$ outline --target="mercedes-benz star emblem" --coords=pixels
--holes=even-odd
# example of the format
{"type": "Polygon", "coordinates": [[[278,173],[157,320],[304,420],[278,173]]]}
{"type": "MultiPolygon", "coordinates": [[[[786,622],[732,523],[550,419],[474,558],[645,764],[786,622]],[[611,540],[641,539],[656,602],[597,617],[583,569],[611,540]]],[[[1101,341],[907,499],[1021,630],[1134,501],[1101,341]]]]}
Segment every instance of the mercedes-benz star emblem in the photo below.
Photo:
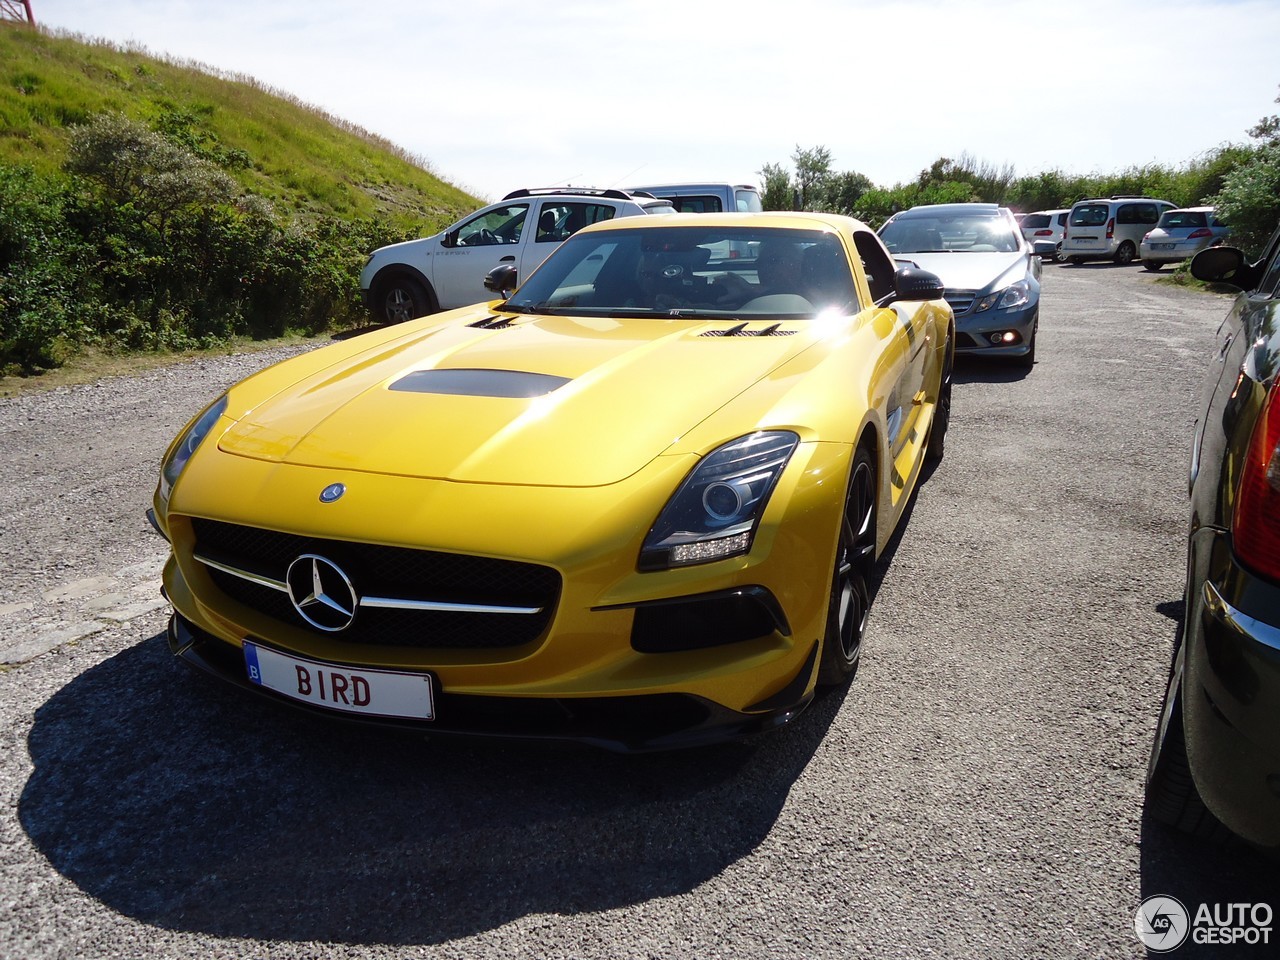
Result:
{"type": "Polygon", "coordinates": [[[355,619],[359,599],[348,577],[336,564],[324,557],[312,554],[304,554],[295,559],[288,568],[286,576],[289,597],[296,611],[309,624],[322,631],[337,632],[347,629],[355,619]]]}
{"type": "Polygon", "coordinates": [[[344,483],[336,482],[329,485],[322,490],[319,496],[320,501],[327,504],[335,502],[342,497],[346,489],[344,483]]]}

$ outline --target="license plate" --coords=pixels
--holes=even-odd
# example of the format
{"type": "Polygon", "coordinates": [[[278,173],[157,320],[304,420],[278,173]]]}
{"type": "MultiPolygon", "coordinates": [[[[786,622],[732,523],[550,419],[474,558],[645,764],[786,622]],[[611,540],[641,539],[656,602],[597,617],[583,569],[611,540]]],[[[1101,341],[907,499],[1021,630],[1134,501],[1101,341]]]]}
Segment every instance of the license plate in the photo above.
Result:
{"type": "Polygon", "coordinates": [[[1174,243],[1151,243],[1151,248],[1159,250],[1170,250],[1175,248],[1176,244],[1174,243]]]}
{"type": "Polygon", "coordinates": [[[369,668],[355,668],[287,655],[246,640],[243,646],[248,679],[252,682],[295,700],[338,711],[362,715],[423,720],[435,720],[431,675],[369,668]]]}

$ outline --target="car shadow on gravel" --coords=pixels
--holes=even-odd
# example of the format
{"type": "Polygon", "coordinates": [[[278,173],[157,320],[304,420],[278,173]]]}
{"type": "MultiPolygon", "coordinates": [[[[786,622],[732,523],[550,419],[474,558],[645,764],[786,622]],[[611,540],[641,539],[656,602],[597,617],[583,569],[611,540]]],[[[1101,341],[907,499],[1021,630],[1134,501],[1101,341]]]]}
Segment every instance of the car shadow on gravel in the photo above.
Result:
{"type": "Polygon", "coordinates": [[[978,383],[1011,383],[1023,381],[1034,372],[1034,367],[1029,369],[1007,359],[986,358],[965,355],[957,356],[953,374],[953,384],[978,383]]]}
{"type": "Polygon", "coordinates": [[[159,927],[248,939],[347,943],[438,944],[493,929],[525,915],[600,911],[688,892],[755,850],[769,834],[793,785],[822,740],[844,700],[844,689],[822,697],[786,728],[745,743],[664,755],[618,756],[583,747],[433,740],[372,732],[298,715],[191,673],[169,656],[163,636],[155,636],[84,672],[38,708],[27,743],[34,768],[19,801],[19,820],[38,849],[60,873],[116,912],[159,927]]]}

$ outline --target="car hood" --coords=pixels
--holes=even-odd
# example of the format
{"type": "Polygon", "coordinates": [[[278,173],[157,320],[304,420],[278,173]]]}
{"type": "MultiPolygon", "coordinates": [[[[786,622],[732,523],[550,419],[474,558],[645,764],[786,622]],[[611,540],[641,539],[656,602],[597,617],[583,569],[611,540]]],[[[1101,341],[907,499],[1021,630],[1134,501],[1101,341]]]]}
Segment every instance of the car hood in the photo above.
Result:
{"type": "MultiPolygon", "coordinates": [[[[732,324],[684,319],[512,318],[470,308],[460,319],[415,321],[415,331],[360,352],[347,348],[336,363],[327,366],[290,360],[269,372],[273,378],[266,400],[251,399],[252,408],[236,416],[234,390],[231,409],[236,421],[219,439],[218,448],[230,454],[290,464],[466,482],[593,487],[616,482],[640,470],[694,426],[817,340],[816,323],[782,323],[786,336],[704,336],[728,329],[732,324]],[[299,364],[300,376],[289,378],[290,364],[299,364]],[[472,326],[476,321],[499,324],[489,329],[472,326]]],[[[765,331],[771,323],[751,323],[747,330],[765,331]]],[[[755,423],[743,423],[743,434],[755,428],[755,423]]]]}
{"type": "MultiPolygon", "coordinates": [[[[1021,264],[1021,270],[1025,271],[1026,256],[1022,253],[975,253],[954,252],[950,253],[900,253],[895,255],[896,260],[913,262],[921,268],[937,275],[947,290],[971,290],[980,292],[992,287],[1008,273],[1021,264]]],[[[1008,279],[1006,283],[1019,278],[1015,276],[1008,279]]]]}

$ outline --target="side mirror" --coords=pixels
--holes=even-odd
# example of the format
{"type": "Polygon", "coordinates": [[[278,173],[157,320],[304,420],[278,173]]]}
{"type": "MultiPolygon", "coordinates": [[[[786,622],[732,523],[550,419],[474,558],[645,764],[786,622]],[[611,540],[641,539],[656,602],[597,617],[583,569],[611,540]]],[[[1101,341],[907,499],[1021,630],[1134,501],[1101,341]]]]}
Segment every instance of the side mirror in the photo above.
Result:
{"type": "Polygon", "coordinates": [[[1248,266],[1245,254],[1237,248],[1224,246],[1206,248],[1195,255],[1191,260],[1190,271],[1195,278],[1207,282],[1228,283],[1243,289],[1250,289],[1256,279],[1253,275],[1254,271],[1248,266]]]}
{"type": "Polygon", "coordinates": [[[895,271],[894,278],[897,299],[908,301],[923,301],[943,298],[944,286],[941,280],[937,275],[913,266],[902,266],[895,271]]]}
{"type": "Polygon", "coordinates": [[[453,230],[444,234],[441,240],[441,245],[446,248],[452,248],[457,246],[458,232],[457,230],[453,230]]]}
{"type": "Polygon", "coordinates": [[[483,281],[484,288],[499,294],[503,299],[507,299],[517,286],[517,267],[511,263],[502,263],[489,270],[483,281]]]}

